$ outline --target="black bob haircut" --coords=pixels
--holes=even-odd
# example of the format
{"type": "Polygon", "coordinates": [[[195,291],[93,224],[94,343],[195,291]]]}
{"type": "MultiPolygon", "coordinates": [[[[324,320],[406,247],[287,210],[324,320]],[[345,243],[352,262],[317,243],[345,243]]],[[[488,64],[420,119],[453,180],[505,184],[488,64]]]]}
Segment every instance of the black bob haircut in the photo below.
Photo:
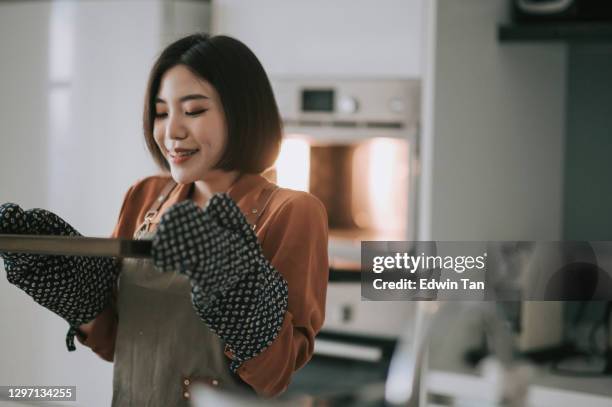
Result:
{"type": "Polygon", "coordinates": [[[157,164],[164,170],[169,170],[169,165],[154,140],[153,129],[156,111],[155,104],[163,75],[174,66],[184,65],[195,75],[209,82],[218,93],[225,116],[228,135],[225,150],[215,168],[227,171],[238,171],[242,173],[261,173],[272,166],[278,155],[282,136],[282,124],[269,80],[260,62],[251,50],[242,42],[227,36],[210,36],[206,34],[193,34],[176,41],[165,48],[156,61],[150,73],[146,92],[143,119],[143,129],[147,146],[157,164]]]}

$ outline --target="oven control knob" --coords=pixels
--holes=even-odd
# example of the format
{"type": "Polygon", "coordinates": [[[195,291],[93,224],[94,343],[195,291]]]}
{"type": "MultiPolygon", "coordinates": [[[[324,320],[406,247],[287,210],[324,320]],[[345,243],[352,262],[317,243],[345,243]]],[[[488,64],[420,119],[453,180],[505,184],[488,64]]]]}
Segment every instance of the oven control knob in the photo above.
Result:
{"type": "Polygon", "coordinates": [[[404,112],[405,108],[406,108],[404,100],[400,98],[394,98],[389,101],[389,107],[393,113],[400,113],[404,112]]]}
{"type": "Polygon", "coordinates": [[[338,101],[338,105],[337,107],[339,112],[342,113],[353,113],[357,112],[358,108],[358,102],[356,98],[348,96],[342,96],[338,101]]]}

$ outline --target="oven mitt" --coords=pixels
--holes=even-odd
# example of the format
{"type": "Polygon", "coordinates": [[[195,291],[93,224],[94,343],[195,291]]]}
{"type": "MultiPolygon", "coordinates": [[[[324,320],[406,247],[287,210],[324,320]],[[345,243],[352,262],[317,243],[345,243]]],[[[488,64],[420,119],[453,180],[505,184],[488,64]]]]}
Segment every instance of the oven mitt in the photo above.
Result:
{"type": "MultiPolygon", "coordinates": [[[[4,261],[8,281],[23,290],[37,302],[66,320],[70,325],[66,340],[68,351],[75,351],[74,338],[79,326],[92,320],[110,303],[119,268],[114,258],[26,254],[5,252],[0,254],[4,261]]],[[[75,229],[55,214],[43,209],[32,209],[24,212],[17,204],[7,203],[0,206],[0,233],[9,234],[81,236],[75,229]]]]}
{"type": "Polygon", "coordinates": [[[203,210],[190,200],[178,203],[168,209],[161,218],[152,243],[152,253],[155,266],[162,271],[177,271],[187,276],[191,283],[192,302],[197,314],[226,344],[234,357],[229,367],[234,373],[244,361],[256,356],[270,345],[277,336],[282,326],[288,303],[288,286],[280,273],[274,269],[264,256],[256,235],[235,202],[226,194],[215,194],[203,210]]]}

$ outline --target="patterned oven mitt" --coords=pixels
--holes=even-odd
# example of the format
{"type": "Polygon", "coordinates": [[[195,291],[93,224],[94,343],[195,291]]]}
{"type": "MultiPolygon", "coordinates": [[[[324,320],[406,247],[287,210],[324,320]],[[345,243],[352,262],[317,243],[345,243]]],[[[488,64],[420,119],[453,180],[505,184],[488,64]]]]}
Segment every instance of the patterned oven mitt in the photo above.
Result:
{"type": "Polygon", "coordinates": [[[153,262],[160,271],[177,271],[187,276],[191,282],[192,303],[197,314],[226,344],[234,356],[229,368],[234,373],[243,362],[257,355],[269,346],[277,336],[282,326],[288,303],[288,285],[279,272],[275,270],[264,256],[256,235],[235,203],[227,194],[218,194],[213,196],[203,210],[191,201],[183,201],[173,206],[162,216],[152,243],[153,262]]]}
{"type": "MultiPolygon", "coordinates": [[[[79,326],[94,319],[110,302],[119,268],[114,258],[41,255],[14,253],[0,253],[4,261],[8,281],[23,290],[37,302],[66,320],[70,326],[66,339],[68,351],[75,351],[74,338],[79,326]]],[[[0,233],[15,234],[81,236],[75,229],[55,214],[42,209],[32,209],[24,212],[17,204],[7,203],[0,206],[0,233]]]]}

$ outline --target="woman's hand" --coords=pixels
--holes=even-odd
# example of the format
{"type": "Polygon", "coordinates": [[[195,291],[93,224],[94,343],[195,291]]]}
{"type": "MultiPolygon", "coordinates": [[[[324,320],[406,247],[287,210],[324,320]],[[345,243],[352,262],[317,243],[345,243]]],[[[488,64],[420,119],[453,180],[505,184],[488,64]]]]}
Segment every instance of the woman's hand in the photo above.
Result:
{"type": "MultiPolygon", "coordinates": [[[[6,203],[0,206],[0,233],[5,234],[49,235],[72,236],[81,236],[76,230],[56,215],[43,209],[32,209],[25,211],[18,205],[11,203],[6,203]]],[[[64,257],[62,256],[49,256],[21,253],[4,253],[0,252],[0,255],[4,260],[7,271],[16,272],[27,272],[44,267],[45,263],[49,261],[51,257],[64,257]]]]}
{"type": "Polygon", "coordinates": [[[219,194],[212,197],[203,211],[191,201],[184,201],[173,206],[161,217],[156,234],[153,239],[152,252],[155,266],[164,271],[177,271],[189,277],[192,287],[192,302],[197,313],[207,324],[211,330],[221,337],[228,346],[234,359],[230,368],[234,371],[246,360],[256,356],[271,344],[281,328],[288,303],[288,290],[286,282],[264,257],[256,235],[233,200],[227,194],[219,194]]]}
{"type": "Polygon", "coordinates": [[[110,304],[93,320],[80,326],[76,337],[80,343],[90,348],[103,359],[107,361],[112,362],[114,358],[114,353],[118,321],[117,314],[114,306],[110,304]]]}
{"type": "MultiPolygon", "coordinates": [[[[66,339],[68,350],[74,350],[73,338],[79,326],[92,320],[109,304],[118,273],[118,265],[114,258],[42,255],[15,253],[0,253],[4,261],[8,281],[23,290],[37,302],[65,319],[71,326],[66,339]]],[[[57,215],[43,209],[32,209],[24,212],[17,204],[7,203],[0,205],[0,233],[15,234],[81,236],[76,230],[57,215]]]]}

